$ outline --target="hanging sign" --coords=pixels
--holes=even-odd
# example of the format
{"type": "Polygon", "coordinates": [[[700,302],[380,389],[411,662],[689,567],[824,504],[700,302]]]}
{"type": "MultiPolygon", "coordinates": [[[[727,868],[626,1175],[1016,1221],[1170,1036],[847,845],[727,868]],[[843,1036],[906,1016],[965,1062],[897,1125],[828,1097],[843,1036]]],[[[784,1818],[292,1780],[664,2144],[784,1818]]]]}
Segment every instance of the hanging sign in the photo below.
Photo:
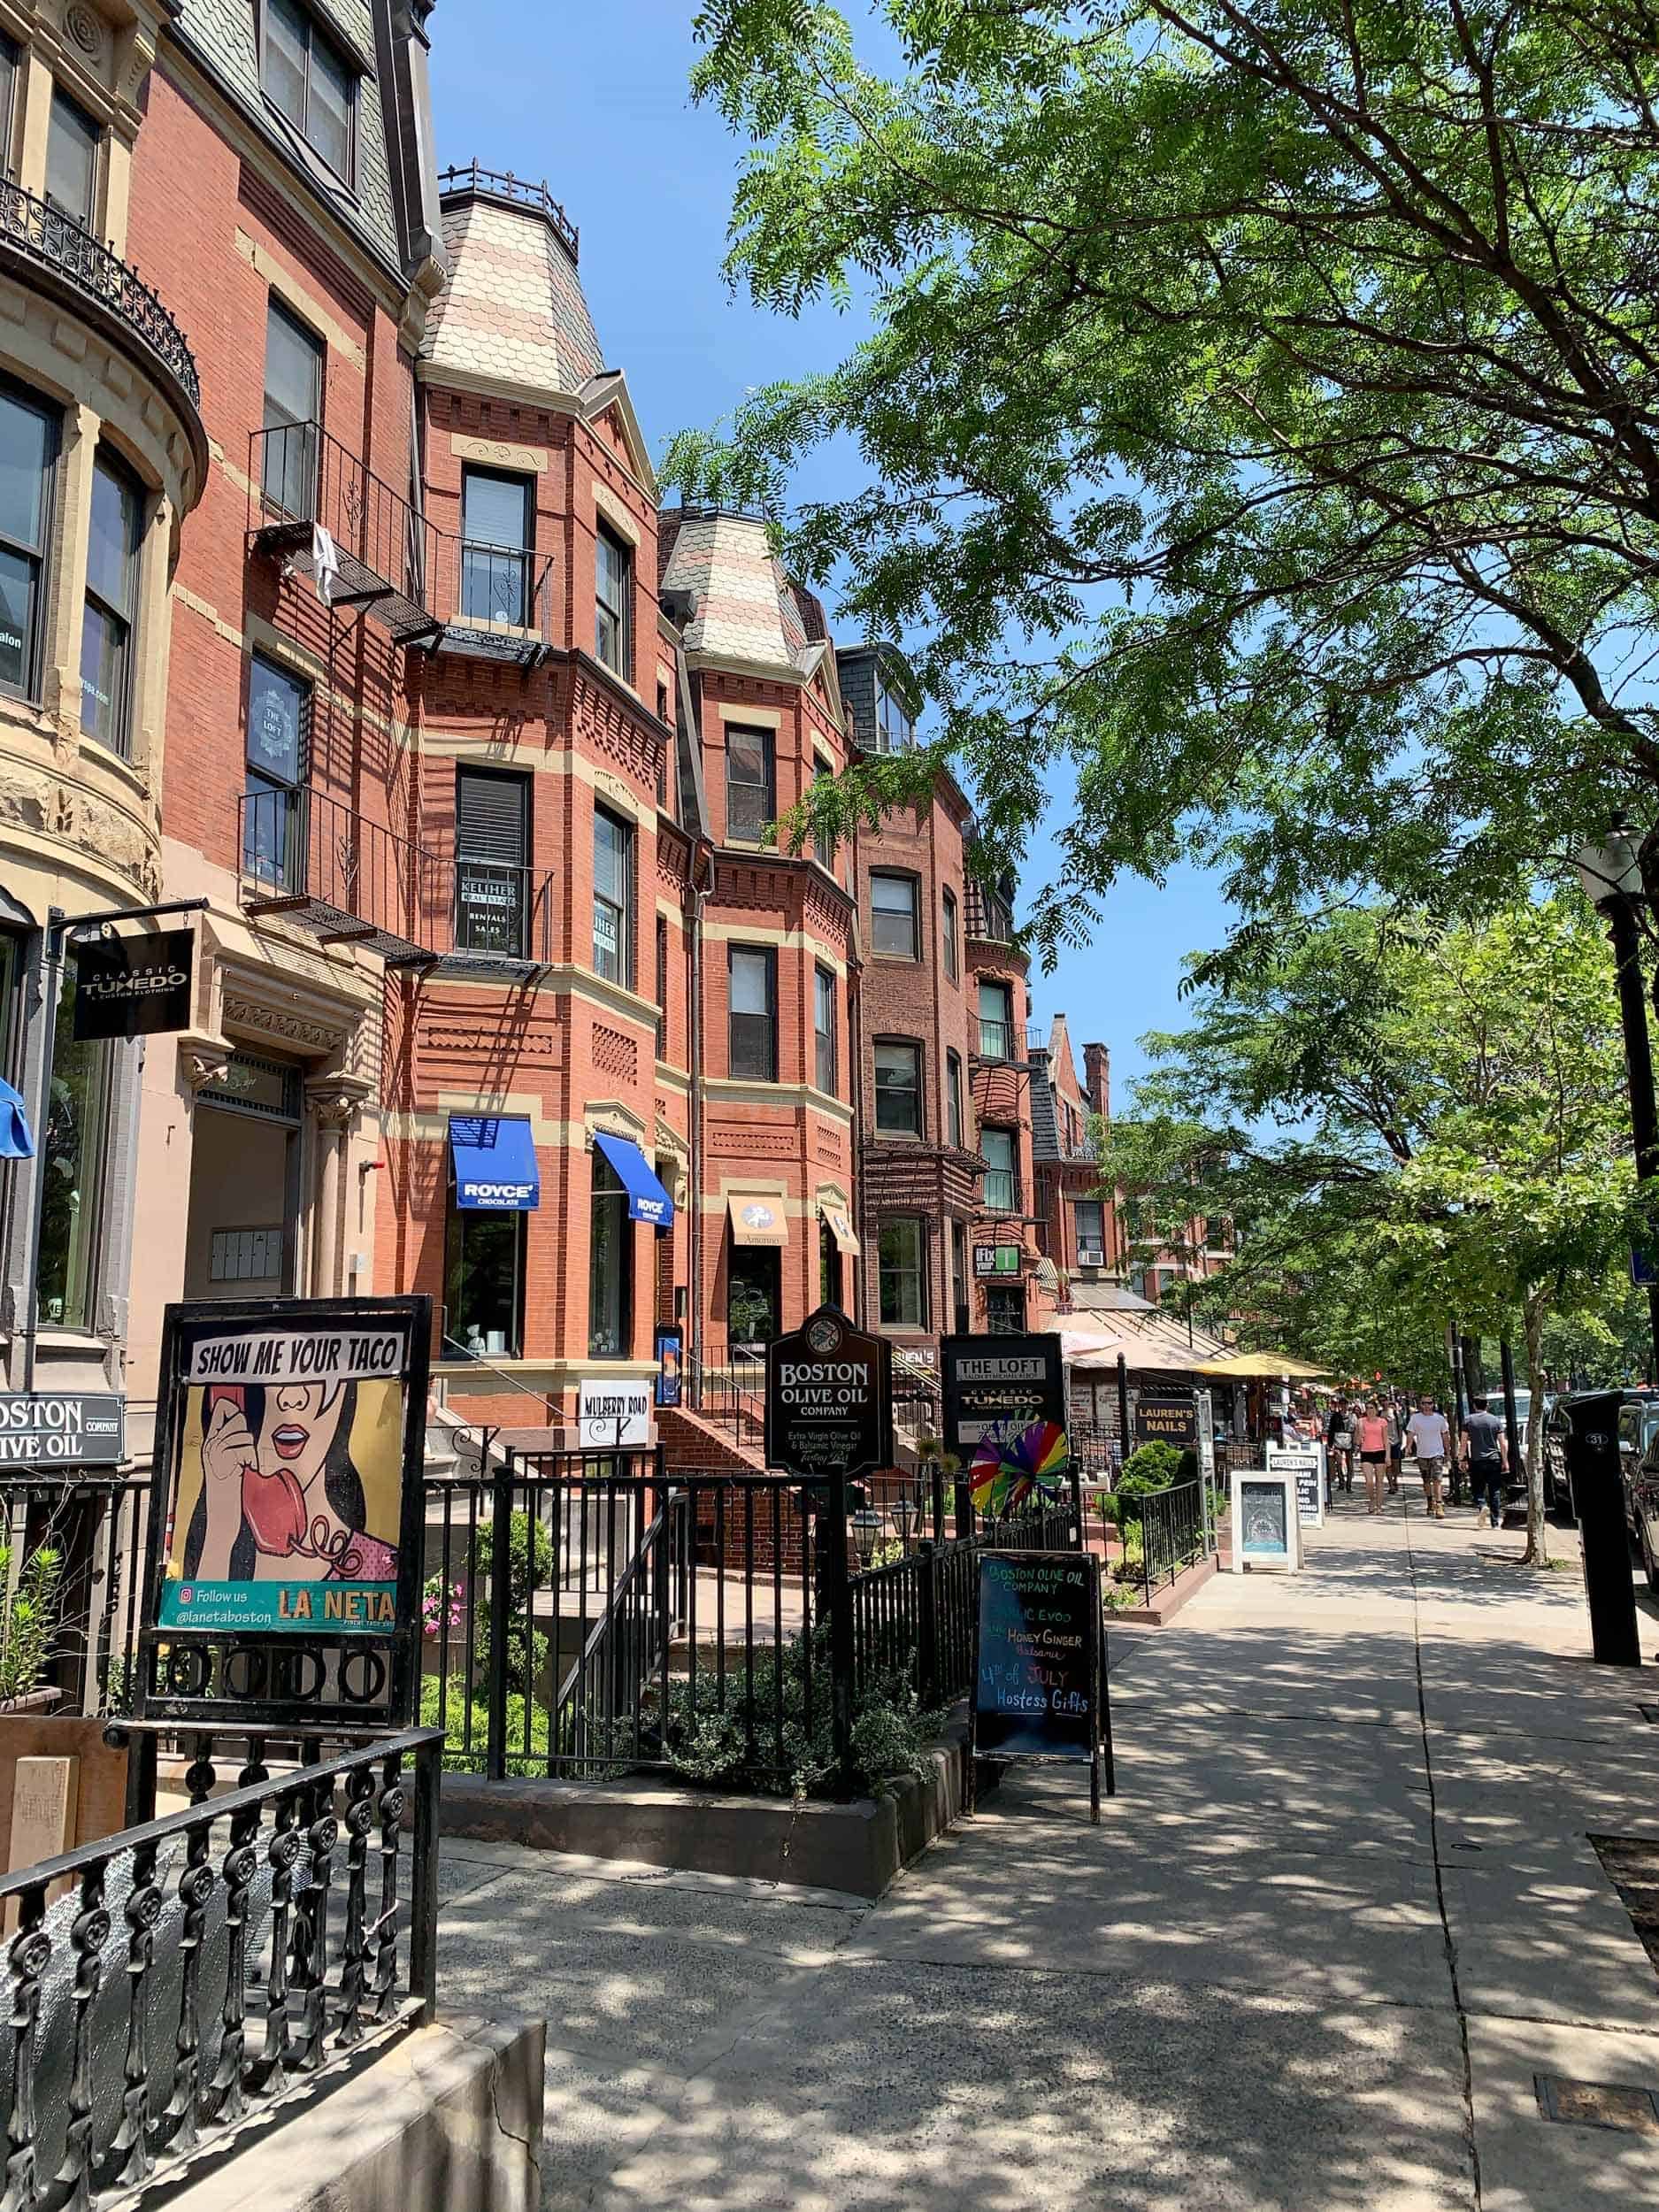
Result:
{"type": "Polygon", "coordinates": [[[1105,1750],[1108,1793],[1115,1793],[1098,1558],[1073,1554],[980,1553],[970,1725],[970,1761],[979,1755],[1032,1756],[1091,1765],[1091,1819],[1099,1820],[1102,1749],[1105,1750]]]}
{"type": "Polygon", "coordinates": [[[72,1033],[76,1041],[128,1039],[190,1027],[195,935],[188,928],[142,935],[80,938],[74,941],[75,984],[72,1033]]]}
{"type": "Polygon", "coordinates": [[[1133,1426],[1136,1443],[1162,1440],[1184,1450],[1196,1450],[1199,1440],[1198,1412],[1194,1399],[1189,1394],[1182,1396],[1139,1397],[1134,1409],[1133,1426]]]}
{"type": "Polygon", "coordinates": [[[150,1529],[151,1572],[141,1633],[141,1705],[150,1715],[219,1717],[288,1707],[405,1723],[413,1699],[413,1640],[422,1569],[424,1445],[431,1301],[422,1297],[327,1301],[269,1300],[170,1306],[165,1315],[150,1529]],[[290,1640],[306,1642],[308,1665],[256,1657],[290,1640]],[[160,1677],[153,1674],[158,1641],[168,1648],[160,1677]]]}
{"type": "Polygon", "coordinates": [[[580,1386],[579,1404],[580,1442],[584,1451],[646,1448],[649,1444],[653,1386],[649,1380],[583,1379],[580,1386]]]}
{"type": "Polygon", "coordinates": [[[976,1279],[1018,1276],[1020,1272],[1021,1248],[1015,1244],[995,1245],[976,1244],[974,1248],[974,1272],[976,1279]]]}
{"type": "Polygon", "coordinates": [[[894,1463],[891,1396],[892,1346],[887,1340],[862,1332],[836,1307],[825,1305],[810,1315],[801,1329],[768,1344],[764,1427],[766,1463],[807,1479],[847,1478],[894,1463]]]}

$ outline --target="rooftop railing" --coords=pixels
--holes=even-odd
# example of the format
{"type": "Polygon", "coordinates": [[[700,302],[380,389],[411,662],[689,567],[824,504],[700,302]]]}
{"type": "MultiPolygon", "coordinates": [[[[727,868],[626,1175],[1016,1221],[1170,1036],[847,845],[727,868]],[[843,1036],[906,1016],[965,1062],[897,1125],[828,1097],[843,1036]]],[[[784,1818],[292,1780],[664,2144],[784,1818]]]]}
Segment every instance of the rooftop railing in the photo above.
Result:
{"type": "Polygon", "coordinates": [[[574,263],[579,260],[580,234],[561,204],[554,198],[546,181],[518,178],[512,171],[502,172],[483,166],[475,160],[465,165],[453,165],[439,175],[441,199],[472,193],[507,201],[541,216],[547,221],[574,263]]]}

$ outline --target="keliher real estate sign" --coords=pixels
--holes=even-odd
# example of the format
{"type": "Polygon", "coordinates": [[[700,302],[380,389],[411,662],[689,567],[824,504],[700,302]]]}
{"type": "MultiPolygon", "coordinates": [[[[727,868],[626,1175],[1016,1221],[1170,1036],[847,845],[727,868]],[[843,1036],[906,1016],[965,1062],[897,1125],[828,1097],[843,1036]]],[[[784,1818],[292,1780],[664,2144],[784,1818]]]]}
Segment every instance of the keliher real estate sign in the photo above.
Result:
{"type": "Polygon", "coordinates": [[[236,1705],[234,1683],[216,1680],[212,1660],[188,1664],[192,1640],[240,1655],[303,1639],[318,1657],[311,1670],[240,1665],[247,1701],[267,1701],[278,1674],[291,1686],[303,1676],[311,1694],[294,1699],[315,1712],[328,1686],[350,1707],[380,1704],[392,1685],[380,1658],[350,1669],[341,1659],[355,1647],[397,1646],[396,1701],[403,1702],[422,1572],[422,1463],[432,1302],[425,1297],[323,1301],[272,1300],[170,1306],[164,1325],[150,1555],[154,1563],[140,1643],[148,1664],[157,1641],[167,1646],[168,1694],[147,1701],[149,1711],[194,1710],[197,1696],[236,1705]]]}

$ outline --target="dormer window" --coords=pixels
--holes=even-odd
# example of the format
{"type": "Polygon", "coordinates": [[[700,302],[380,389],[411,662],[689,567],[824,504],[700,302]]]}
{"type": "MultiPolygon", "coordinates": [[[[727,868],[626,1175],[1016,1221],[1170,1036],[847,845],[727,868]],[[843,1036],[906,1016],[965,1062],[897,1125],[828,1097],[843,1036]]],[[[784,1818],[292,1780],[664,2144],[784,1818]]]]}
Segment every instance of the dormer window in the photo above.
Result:
{"type": "Polygon", "coordinates": [[[878,672],[875,682],[875,700],[878,749],[886,752],[895,752],[910,749],[914,740],[913,721],[896,695],[878,672]]]}
{"type": "Polygon", "coordinates": [[[347,181],[351,180],[357,72],[298,0],[265,0],[261,80],[266,96],[332,170],[347,181]]]}

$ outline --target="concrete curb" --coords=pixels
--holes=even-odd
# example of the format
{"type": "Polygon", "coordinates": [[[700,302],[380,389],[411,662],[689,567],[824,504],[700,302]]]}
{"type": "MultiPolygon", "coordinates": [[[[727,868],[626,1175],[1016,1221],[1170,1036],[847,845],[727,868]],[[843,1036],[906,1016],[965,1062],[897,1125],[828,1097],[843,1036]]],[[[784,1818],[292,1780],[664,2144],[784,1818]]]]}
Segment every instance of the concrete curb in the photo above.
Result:
{"type": "Polygon", "coordinates": [[[171,2199],[171,2212],[534,2212],[540,2201],[546,2023],[450,2016],[400,2038],[322,2099],[297,2098],[197,2179],[187,2181],[171,2199]]]}
{"type": "MultiPolygon", "coordinates": [[[[445,1775],[442,1798],[442,1834],[694,1871],[782,1881],[877,1900],[906,1867],[960,1816],[965,1801],[966,1718],[953,1718],[945,1739],[925,1755],[926,1771],[895,1782],[879,1796],[841,1804],[716,1793],[640,1776],[609,1783],[525,1779],[494,1782],[459,1774],[445,1775]]],[[[981,1764],[980,1792],[995,1784],[981,1764]]]]}

